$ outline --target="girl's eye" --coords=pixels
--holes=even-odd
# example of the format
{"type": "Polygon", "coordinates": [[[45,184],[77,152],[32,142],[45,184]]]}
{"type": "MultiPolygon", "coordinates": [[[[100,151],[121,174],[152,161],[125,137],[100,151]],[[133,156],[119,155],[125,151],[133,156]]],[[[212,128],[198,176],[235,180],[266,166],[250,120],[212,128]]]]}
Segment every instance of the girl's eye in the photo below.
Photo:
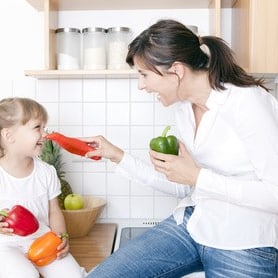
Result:
{"type": "Polygon", "coordinates": [[[39,124],[35,126],[35,129],[41,130],[41,129],[45,130],[45,127],[41,124],[39,124]]]}

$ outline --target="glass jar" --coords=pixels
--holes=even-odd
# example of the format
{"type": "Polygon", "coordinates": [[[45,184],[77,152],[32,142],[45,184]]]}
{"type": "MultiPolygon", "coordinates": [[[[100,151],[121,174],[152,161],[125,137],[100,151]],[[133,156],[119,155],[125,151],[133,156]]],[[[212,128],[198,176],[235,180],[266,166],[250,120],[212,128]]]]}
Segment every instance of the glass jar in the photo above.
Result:
{"type": "Polygon", "coordinates": [[[57,69],[64,70],[71,70],[80,69],[81,39],[81,32],[79,29],[75,28],[60,28],[55,30],[56,36],[56,51],[57,65],[57,69]]]}
{"type": "Polygon", "coordinates": [[[105,69],[106,67],[106,31],[104,28],[96,27],[87,27],[89,28],[85,28],[82,30],[83,38],[83,68],[86,69],[90,70],[105,69]]]}
{"type": "Polygon", "coordinates": [[[197,35],[198,35],[198,26],[194,25],[186,25],[187,28],[191,30],[191,31],[197,35]]]}
{"type": "Polygon", "coordinates": [[[107,30],[108,41],[108,69],[129,69],[129,67],[125,60],[127,55],[128,47],[132,37],[131,29],[127,27],[112,27],[107,30]]]}

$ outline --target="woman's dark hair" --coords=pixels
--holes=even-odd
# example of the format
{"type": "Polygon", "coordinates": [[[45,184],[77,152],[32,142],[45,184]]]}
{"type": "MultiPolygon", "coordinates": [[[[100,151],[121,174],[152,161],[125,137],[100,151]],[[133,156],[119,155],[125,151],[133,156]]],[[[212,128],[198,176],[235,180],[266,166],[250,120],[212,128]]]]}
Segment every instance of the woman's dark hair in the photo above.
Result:
{"type": "Polygon", "coordinates": [[[155,67],[161,66],[167,69],[171,67],[174,62],[180,62],[185,64],[195,71],[203,70],[208,72],[209,80],[210,84],[213,89],[221,90],[225,89],[224,83],[230,83],[240,87],[246,87],[255,85],[260,86],[268,90],[264,85],[264,79],[256,79],[252,76],[246,73],[235,61],[232,50],[228,46],[225,41],[220,38],[213,36],[207,36],[199,37],[195,34],[183,24],[174,20],[160,20],[144,31],[130,43],[126,61],[131,67],[134,66],[134,56],[138,57],[144,64],[147,68],[161,75],[163,74],[155,67]],[[209,50],[209,54],[201,48],[206,46],[209,50]]]}

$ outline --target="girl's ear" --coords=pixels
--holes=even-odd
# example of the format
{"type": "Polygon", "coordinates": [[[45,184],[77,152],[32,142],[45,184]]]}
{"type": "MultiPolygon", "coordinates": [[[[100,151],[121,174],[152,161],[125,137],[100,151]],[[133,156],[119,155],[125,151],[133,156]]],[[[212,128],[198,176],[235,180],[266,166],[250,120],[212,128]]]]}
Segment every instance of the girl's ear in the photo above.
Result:
{"type": "Polygon", "coordinates": [[[8,143],[12,143],[14,142],[14,138],[12,130],[9,128],[3,128],[1,131],[1,137],[2,141],[8,143]]]}
{"type": "Polygon", "coordinates": [[[184,77],[185,73],[185,67],[182,63],[178,62],[174,62],[169,70],[170,71],[176,74],[176,76],[177,74],[180,80],[184,77]]]}

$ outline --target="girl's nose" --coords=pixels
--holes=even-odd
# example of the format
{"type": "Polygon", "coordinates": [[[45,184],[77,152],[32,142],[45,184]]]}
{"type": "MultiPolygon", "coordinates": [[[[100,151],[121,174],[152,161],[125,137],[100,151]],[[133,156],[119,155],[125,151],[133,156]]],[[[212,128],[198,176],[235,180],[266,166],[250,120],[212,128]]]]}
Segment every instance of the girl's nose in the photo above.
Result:
{"type": "Polygon", "coordinates": [[[48,134],[47,129],[46,127],[42,128],[41,131],[42,137],[46,136],[48,134]]]}

